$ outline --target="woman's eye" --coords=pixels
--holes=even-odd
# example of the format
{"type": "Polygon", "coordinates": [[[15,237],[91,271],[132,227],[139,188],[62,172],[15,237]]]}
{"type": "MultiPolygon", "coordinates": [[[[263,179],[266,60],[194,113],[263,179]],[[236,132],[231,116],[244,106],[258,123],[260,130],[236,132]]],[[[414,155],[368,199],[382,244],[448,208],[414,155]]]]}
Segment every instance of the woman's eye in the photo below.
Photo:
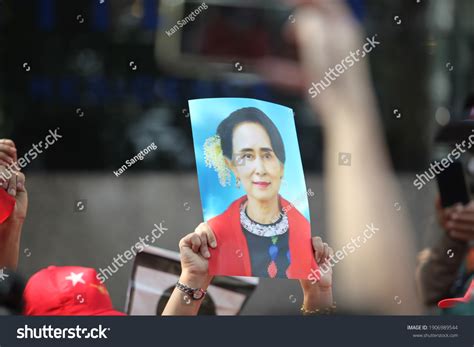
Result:
{"type": "Polygon", "coordinates": [[[236,159],[236,163],[238,166],[245,165],[246,162],[254,160],[253,159],[253,155],[249,153],[245,153],[247,154],[242,154],[237,156],[236,159]]]}
{"type": "Polygon", "coordinates": [[[267,154],[264,154],[264,158],[267,159],[271,159],[272,157],[273,156],[269,153],[265,153],[267,154]]]}

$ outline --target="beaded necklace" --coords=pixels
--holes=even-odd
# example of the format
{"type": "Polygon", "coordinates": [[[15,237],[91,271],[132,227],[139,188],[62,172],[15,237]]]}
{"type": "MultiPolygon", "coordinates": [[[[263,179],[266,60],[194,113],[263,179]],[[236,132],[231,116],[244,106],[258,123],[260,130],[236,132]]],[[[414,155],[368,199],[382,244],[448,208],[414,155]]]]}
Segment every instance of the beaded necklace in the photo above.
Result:
{"type": "MultiPolygon", "coordinates": [[[[262,224],[255,222],[248,217],[244,203],[240,207],[240,221],[242,226],[251,233],[258,236],[271,237],[272,244],[269,246],[268,253],[270,257],[270,262],[267,269],[270,278],[275,278],[279,270],[275,261],[279,252],[279,247],[277,246],[278,238],[289,230],[289,226],[287,214],[282,211],[280,213],[280,218],[277,222],[270,224],[262,224]]],[[[290,254],[289,249],[286,254],[289,263],[291,263],[290,254]]],[[[288,268],[287,270],[287,277],[288,275],[288,268]]]]}

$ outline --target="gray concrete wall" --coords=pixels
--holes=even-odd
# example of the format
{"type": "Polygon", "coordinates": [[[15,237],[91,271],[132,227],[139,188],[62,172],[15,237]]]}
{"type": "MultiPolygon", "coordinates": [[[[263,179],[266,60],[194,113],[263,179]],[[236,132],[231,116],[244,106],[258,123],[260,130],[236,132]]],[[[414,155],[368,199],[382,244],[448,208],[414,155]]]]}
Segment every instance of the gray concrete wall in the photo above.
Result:
{"type": "MultiPolygon", "coordinates": [[[[118,253],[122,253],[136,243],[139,236],[150,234],[154,224],[163,221],[169,230],[156,242],[155,246],[177,251],[179,238],[195,229],[202,220],[201,207],[197,179],[194,174],[138,174],[126,173],[118,178],[108,172],[97,174],[27,174],[27,180],[30,202],[28,215],[23,232],[19,271],[26,277],[49,265],[78,265],[97,268],[103,268],[109,265],[118,253]],[[75,213],[75,200],[87,199],[87,211],[75,213]]],[[[258,288],[244,310],[243,314],[299,314],[302,294],[298,281],[262,279],[258,288]]],[[[436,188],[432,182],[419,193],[412,185],[413,175],[407,174],[399,180],[407,203],[400,206],[412,215],[415,226],[417,247],[430,243],[435,236],[433,201],[436,188]]],[[[310,199],[313,232],[324,237],[325,224],[323,183],[320,176],[308,176],[306,185],[317,194],[310,199]]],[[[132,261],[106,282],[116,309],[124,309],[127,287],[131,271],[132,261]]],[[[335,282],[336,297],[343,294],[335,282]]]]}

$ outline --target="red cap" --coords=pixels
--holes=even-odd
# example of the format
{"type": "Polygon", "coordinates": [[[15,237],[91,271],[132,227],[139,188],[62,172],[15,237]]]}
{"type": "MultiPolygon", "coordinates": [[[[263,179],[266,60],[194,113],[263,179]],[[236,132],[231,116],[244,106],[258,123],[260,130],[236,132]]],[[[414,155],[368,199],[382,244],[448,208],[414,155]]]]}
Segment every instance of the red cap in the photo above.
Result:
{"type": "Polygon", "coordinates": [[[105,286],[96,278],[97,274],[95,270],[91,268],[72,266],[59,267],[53,266],[49,266],[48,268],[41,270],[32,276],[29,280],[24,291],[23,297],[25,302],[24,315],[35,316],[46,316],[53,315],[62,316],[66,315],[73,316],[124,316],[124,313],[114,310],[112,304],[109,294],[105,286]]]}
{"type": "Polygon", "coordinates": [[[7,220],[13,211],[15,206],[16,200],[10,195],[2,188],[0,188],[0,224],[1,224],[6,220],[7,220]]]}

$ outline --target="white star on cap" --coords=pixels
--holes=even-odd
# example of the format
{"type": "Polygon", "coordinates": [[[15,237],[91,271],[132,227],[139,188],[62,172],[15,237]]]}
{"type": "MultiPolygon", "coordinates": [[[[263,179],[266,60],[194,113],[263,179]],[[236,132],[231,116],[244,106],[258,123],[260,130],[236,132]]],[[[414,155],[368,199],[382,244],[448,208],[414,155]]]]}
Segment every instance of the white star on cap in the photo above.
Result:
{"type": "Polygon", "coordinates": [[[4,272],[4,268],[1,268],[0,271],[0,280],[4,280],[5,278],[9,277],[9,275],[5,273],[4,272]]]}
{"type": "Polygon", "coordinates": [[[85,282],[82,277],[85,274],[82,272],[78,274],[71,272],[71,274],[64,279],[68,280],[70,280],[72,281],[72,285],[75,287],[77,283],[81,282],[79,283],[85,284],[85,282]]]}

